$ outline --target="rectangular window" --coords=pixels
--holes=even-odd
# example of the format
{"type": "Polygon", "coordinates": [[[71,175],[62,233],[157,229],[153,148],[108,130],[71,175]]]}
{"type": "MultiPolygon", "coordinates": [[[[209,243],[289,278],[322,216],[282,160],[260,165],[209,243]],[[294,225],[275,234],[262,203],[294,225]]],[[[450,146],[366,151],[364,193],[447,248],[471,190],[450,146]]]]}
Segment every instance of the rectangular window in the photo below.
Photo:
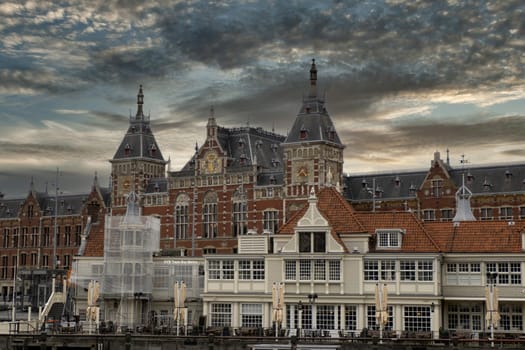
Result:
{"type": "Polygon", "coordinates": [[[31,253],[31,266],[35,266],[34,267],[38,266],[38,260],[37,256],[38,257],[37,253],[31,253]]]}
{"type": "Polygon", "coordinates": [[[436,198],[441,197],[443,194],[443,180],[441,179],[433,179],[435,180],[431,180],[431,195],[436,198]]]}
{"type": "Polygon", "coordinates": [[[242,201],[234,202],[233,205],[232,219],[233,232],[233,236],[236,237],[239,235],[243,235],[247,233],[247,204],[244,200],[242,201]]]}
{"type": "Polygon", "coordinates": [[[78,246],[81,244],[81,243],[82,225],[76,225],[75,228],[75,245],[78,246]]]}
{"type": "Polygon", "coordinates": [[[70,255],[64,255],[63,258],[64,259],[63,268],[67,270],[68,268],[69,270],[70,266],[71,259],[70,255]]]}
{"type": "Polygon", "coordinates": [[[381,263],[381,272],[380,276],[382,281],[395,281],[396,279],[396,261],[394,260],[382,260],[381,263]]]}
{"type": "Polygon", "coordinates": [[[295,280],[297,279],[296,272],[296,261],[294,260],[286,260],[285,263],[285,280],[295,280]]]}
{"type": "Polygon", "coordinates": [[[210,313],[211,318],[210,322],[212,327],[231,327],[232,308],[231,304],[217,303],[212,303],[210,313]]]}
{"type": "MultiPolygon", "coordinates": [[[[377,323],[376,313],[376,309],[375,305],[367,305],[367,325],[369,329],[373,330],[377,330],[379,329],[379,325],[377,323]]],[[[388,312],[388,320],[386,326],[385,324],[385,329],[387,330],[391,330],[394,328],[393,315],[393,309],[391,305],[390,304],[387,308],[388,312]]]]}
{"type": "Polygon", "coordinates": [[[326,232],[299,232],[299,252],[306,253],[322,253],[326,252],[326,232]]]}
{"type": "Polygon", "coordinates": [[[400,277],[401,281],[415,281],[416,279],[416,261],[402,260],[400,262],[400,277]]]}
{"type": "Polygon", "coordinates": [[[44,255],[42,258],[42,265],[44,268],[48,268],[49,266],[49,257],[48,255],[44,255]]]}
{"type": "Polygon", "coordinates": [[[417,332],[422,331],[427,332],[431,331],[431,311],[429,306],[404,306],[404,330],[407,331],[417,332]]]}
{"type": "Polygon", "coordinates": [[[454,216],[454,210],[452,209],[441,209],[441,221],[452,221],[452,220],[454,216]]]}
{"type": "Polygon", "coordinates": [[[311,261],[309,260],[299,260],[299,279],[308,281],[311,280],[311,261]]]}
{"type": "Polygon", "coordinates": [[[8,257],[6,256],[2,256],[1,276],[2,279],[7,279],[8,277],[8,257]]]}
{"type": "Polygon", "coordinates": [[[493,209],[491,208],[480,208],[480,220],[493,220],[493,209]]]}
{"type": "Polygon", "coordinates": [[[66,246],[70,246],[71,244],[71,226],[65,226],[64,239],[64,245],[66,246]]]}
{"type": "Polygon", "coordinates": [[[364,263],[364,280],[367,281],[377,281],[379,278],[379,261],[377,260],[365,260],[364,263]]]}
{"type": "Polygon", "coordinates": [[[329,305],[318,305],[317,308],[316,318],[317,324],[317,328],[321,330],[330,330],[335,329],[335,315],[339,313],[335,310],[340,308],[339,306],[329,305]]]}
{"type": "Polygon", "coordinates": [[[223,260],[225,261],[217,260],[208,260],[208,271],[210,279],[214,279],[231,280],[234,278],[234,260],[223,260]]]}
{"type": "Polygon", "coordinates": [[[263,226],[264,232],[275,233],[278,231],[279,226],[279,222],[278,211],[276,210],[267,210],[263,212],[263,226]]]}
{"type": "Polygon", "coordinates": [[[435,210],[431,209],[425,209],[427,210],[423,210],[423,221],[434,221],[436,220],[435,215],[435,210]]]}
{"type": "Polygon", "coordinates": [[[262,304],[241,304],[241,327],[256,328],[262,327],[262,323],[263,309],[262,304]]]}
{"type": "Polygon", "coordinates": [[[445,275],[447,285],[481,285],[481,272],[480,263],[448,263],[446,266],[446,273],[445,275]]]}
{"type": "Polygon", "coordinates": [[[521,305],[517,304],[512,304],[502,303],[500,307],[500,328],[507,331],[523,331],[523,322],[522,309],[521,305]]]}
{"type": "Polygon", "coordinates": [[[377,230],[376,233],[377,234],[378,246],[380,248],[399,248],[401,245],[401,231],[399,230],[377,230]]]}
{"type": "Polygon", "coordinates": [[[188,239],[189,221],[189,205],[186,203],[177,203],[175,211],[175,233],[177,239],[188,239]]]}
{"type": "Polygon", "coordinates": [[[10,233],[10,229],[8,228],[4,228],[3,233],[3,242],[2,246],[3,248],[7,248],[9,247],[10,233]]]}
{"type": "Polygon", "coordinates": [[[319,280],[323,281],[326,280],[326,265],[325,260],[315,260],[313,261],[314,265],[314,280],[319,280]]]}
{"type": "Polygon", "coordinates": [[[332,281],[340,281],[341,277],[341,262],[338,260],[329,260],[329,280],[332,281]]]}
{"type": "Polygon", "coordinates": [[[247,260],[239,260],[238,265],[239,263],[239,280],[264,280],[264,260],[253,260],[255,261],[247,260]]]}
{"type": "Polygon", "coordinates": [[[449,304],[447,311],[447,319],[448,329],[455,330],[467,330],[478,331],[482,330],[482,323],[481,325],[482,314],[481,303],[472,304],[468,303],[462,304],[449,304]]]}
{"type": "Polygon", "coordinates": [[[432,281],[433,279],[433,264],[432,260],[425,260],[421,261],[418,261],[418,267],[417,265],[418,271],[418,281],[432,281]]]}
{"type": "Polygon", "coordinates": [[[355,305],[346,305],[345,308],[345,329],[348,330],[357,330],[357,306],[355,305]]]}
{"type": "Polygon", "coordinates": [[[487,272],[497,272],[497,284],[504,285],[521,285],[521,263],[507,263],[499,262],[497,263],[487,263],[486,266],[487,272]]]}
{"type": "Polygon", "coordinates": [[[169,281],[169,271],[168,267],[155,267],[154,271],[153,282],[153,287],[156,289],[168,289],[171,287],[168,285],[169,281]]]}
{"type": "Polygon", "coordinates": [[[524,207],[520,207],[519,209],[520,213],[520,219],[525,219],[525,205],[524,207]]]}
{"type": "Polygon", "coordinates": [[[512,220],[513,218],[513,212],[512,207],[501,207],[500,210],[500,219],[503,220],[512,220]]]}

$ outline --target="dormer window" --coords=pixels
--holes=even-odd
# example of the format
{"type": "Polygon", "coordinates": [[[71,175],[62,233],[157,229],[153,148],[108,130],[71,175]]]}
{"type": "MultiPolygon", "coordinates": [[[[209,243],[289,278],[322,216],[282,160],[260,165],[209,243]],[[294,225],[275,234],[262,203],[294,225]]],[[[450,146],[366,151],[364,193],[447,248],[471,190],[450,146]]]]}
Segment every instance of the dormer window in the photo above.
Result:
{"type": "Polygon", "coordinates": [[[273,167],[275,167],[279,166],[280,162],[278,159],[272,159],[272,160],[271,162],[273,167]]]}
{"type": "Polygon", "coordinates": [[[245,154],[244,153],[240,155],[240,163],[241,165],[245,165],[246,163],[247,158],[245,154]]]}
{"type": "Polygon", "coordinates": [[[271,150],[275,153],[277,151],[278,145],[274,143],[272,143],[271,148],[271,150]]]}
{"type": "Polygon", "coordinates": [[[152,156],[154,156],[156,154],[157,148],[155,144],[151,144],[149,149],[151,157],[152,156]]]}
{"type": "Polygon", "coordinates": [[[467,174],[467,183],[470,184],[474,181],[474,177],[469,171],[467,174]]]}
{"type": "Polygon", "coordinates": [[[238,141],[239,148],[243,148],[244,146],[244,142],[245,142],[243,138],[239,138],[238,141]]]}
{"type": "Polygon", "coordinates": [[[487,192],[491,190],[492,188],[492,184],[485,178],[483,185],[483,191],[487,192]]]}
{"type": "Polygon", "coordinates": [[[334,141],[335,139],[335,130],[333,126],[331,126],[328,131],[328,137],[330,141],[334,141]]]}
{"type": "Polygon", "coordinates": [[[271,175],[269,180],[270,182],[270,184],[276,184],[276,179],[274,175],[271,175]]]}
{"type": "Polygon", "coordinates": [[[326,232],[299,232],[299,252],[304,253],[322,253],[326,252],[326,232]]]}
{"type": "Polygon", "coordinates": [[[377,249],[401,248],[402,242],[402,237],[405,231],[398,229],[389,229],[387,230],[376,230],[377,242],[377,249]]]}
{"type": "Polygon", "coordinates": [[[259,149],[262,147],[263,142],[261,140],[257,140],[255,143],[256,148],[259,149]]]}
{"type": "Polygon", "coordinates": [[[361,183],[363,189],[367,189],[368,185],[367,181],[365,180],[367,179],[363,179],[361,183]]]}
{"type": "Polygon", "coordinates": [[[394,183],[395,187],[399,188],[401,183],[399,176],[396,176],[394,180],[394,183]]]}
{"type": "Polygon", "coordinates": [[[306,139],[307,137],[307,133],[308,135],[307,129],[303,126],[305,125],[303,125],[300,130],[300,139],[306,139]]]}
{"type": "Polygon", "coordinates": [[[511,173],[508,169],[507,171],[506,169],[505,176],[506,181],[510,181],[512,177],[512,171],[511,173]]]}
{"type": "Polygon", "coordinates": [[[125,155],[127,156],[129,155],[131,150],[131,146],[128,144],[126,144],[124,150],[125,155]]]}
{"type": "Polygon", "coordinates": [[[409,195],[413,195],[411,196],[415,195],[415,194],[417,190],[417,189],[414,184],[411,184],[409,188],[409,195]]]}

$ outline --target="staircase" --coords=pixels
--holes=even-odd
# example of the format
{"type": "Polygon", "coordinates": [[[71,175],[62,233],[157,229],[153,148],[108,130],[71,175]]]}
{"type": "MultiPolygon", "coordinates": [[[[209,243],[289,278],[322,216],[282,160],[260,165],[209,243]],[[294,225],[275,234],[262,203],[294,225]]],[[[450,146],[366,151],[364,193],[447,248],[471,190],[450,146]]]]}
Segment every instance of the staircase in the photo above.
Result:
{"type": "Polygon", "coordinates": [[[57,302],[53,303],[47,315],[47,319],[48,321],[52,320],[56,321],[60,321],[62,317],[64,310],[65,304],[60,302],[57,302]]]}

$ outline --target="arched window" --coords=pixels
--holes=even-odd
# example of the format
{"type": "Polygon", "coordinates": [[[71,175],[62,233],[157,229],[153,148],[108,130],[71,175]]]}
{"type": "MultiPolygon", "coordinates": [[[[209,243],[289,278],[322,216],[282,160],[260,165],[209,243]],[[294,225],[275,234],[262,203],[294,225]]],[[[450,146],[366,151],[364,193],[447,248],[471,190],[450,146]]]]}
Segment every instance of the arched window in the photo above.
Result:
{"type": "Polygon", "coordinates": [[[178,195],[175,204],[175,231],[176,239],[188,239],[189,223],[189,205],[190,199],[188,195],[184,193],[178,195]]]}
{"type": "Polygon", "coordinates": [[[203,234],[205,238],[213,238],[217,237],[217,231],[218,227],[217,222],[217,194],[214,192],[209,192],[204,196],[203,207],[203,234]]]}
{"type": "Polygon", "coordinates": [[[233,199],[233,209],[232,213],[233,219],[232,223],[233,223],[232,233],[234,237],[239,235],[243,235],[247,233],[247,219],[248,215],[247,210],[247,195],[241,185],[234,194],[233,199]]]}

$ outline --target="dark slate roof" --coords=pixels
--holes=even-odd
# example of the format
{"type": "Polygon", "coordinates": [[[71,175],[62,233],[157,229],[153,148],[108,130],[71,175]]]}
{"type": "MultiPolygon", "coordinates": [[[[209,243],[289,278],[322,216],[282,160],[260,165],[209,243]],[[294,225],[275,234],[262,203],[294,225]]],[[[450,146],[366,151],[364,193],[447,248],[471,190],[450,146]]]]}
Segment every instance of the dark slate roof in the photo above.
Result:
{"type": "Polygon", "coordinates": [[[0,219],[3,219],[14,218],[18,217],[20,207],[24,203],[24,199],[0,199],[0,219]]]}
{"type": "Polygon", "coordinates": [[[322,142],[334,144],[344,147],[336,131],[333,123],[321,100],[308,99],[304,101],[300,112],[297,116],[293,125],[284,143],[322,142]],[[306,136],[301,139],[301,132],[302,130],[306,131],[306,136]],[[308,112],[306,109],[308,105],[312,108],[308,112]]]}
{"type": "Polygon", "coordinates": [[[411,172],[404,172],[381,173],[361,175],[351,175],[345,177],[345,197],[352,200],[361,200],[372,199],[373,185],[375,180],[375,190],[381,194],[375,197],[390,198],[402,198],[415,197],[417,191],[425,178],[427,171],[413,171],[411,172]]]}
{"type": "MultiPolygon", "coordinates": [[[[493,193],[503,193],[525,191],[525,164],[498,164],[496,165],[485,165],[467,168],[455,168],[449,167],[448,171],[454,183],[459,187],[462,183],[462,175],[465,174],[465,184],[471,190],[474,195],[478,194],[493,193]]],[[[398,172],[394,171],[386,173],[373,173],[361,175],[350,175],[345,177],[345,196],[351,200],[360,200],[371,199],[371,193],[365,188],[372,189],[372,184],[375,178],[376,189],[381,192],[381,198],[407,198],[414,197],[415,193],[411,192],[410,189],[418,190],[422,184],[429,170],[416,171],[398,172]],[[398,186],[396,180],[400,180],[398,186]]]]}
{"type": "Polygon", "coordinates": [[[317,69],[315,64],[315,60],[312,60],[312,65],[310,71],[310,90],[307,98],[303,98],[302,106],[289,133],[284,143],[313,142],[321,142],[335,144],[344,147],[336,131],[332,121],[326,109],[324,99],[318,98],[317,87],[317,69]]]}
{"type": "Polygon", "coordinates": [[[143,99],[142,86],[141,86],[138,94],[137,111],[136,116],[130,116],[130,124],[126,134],[123,139],[112,160],[139,158],[156,160],[164,162],[164,159],[150,127],[150,120],[149,116],[145,116],[142,110],[143,99]]]}
{"type": "MultiPolygon", "coordinates": [[[[218,127],[217,138],[221,147],[228,156],[228,165],[226,171],[231,172],[242,171],[257,164],[261,185],[266,183],[270,184],[270,179],[273,175],[279,185],[283,183],[283,152],[280,146],[285,137],[273,132],[266,131],[259,127],[250,127],[230,128],[218,127]]],[[[194,157],[185,165],[181,171],[170,173],[174,176],[181,176],[192,175],[195,166],[194,157]]]]}

